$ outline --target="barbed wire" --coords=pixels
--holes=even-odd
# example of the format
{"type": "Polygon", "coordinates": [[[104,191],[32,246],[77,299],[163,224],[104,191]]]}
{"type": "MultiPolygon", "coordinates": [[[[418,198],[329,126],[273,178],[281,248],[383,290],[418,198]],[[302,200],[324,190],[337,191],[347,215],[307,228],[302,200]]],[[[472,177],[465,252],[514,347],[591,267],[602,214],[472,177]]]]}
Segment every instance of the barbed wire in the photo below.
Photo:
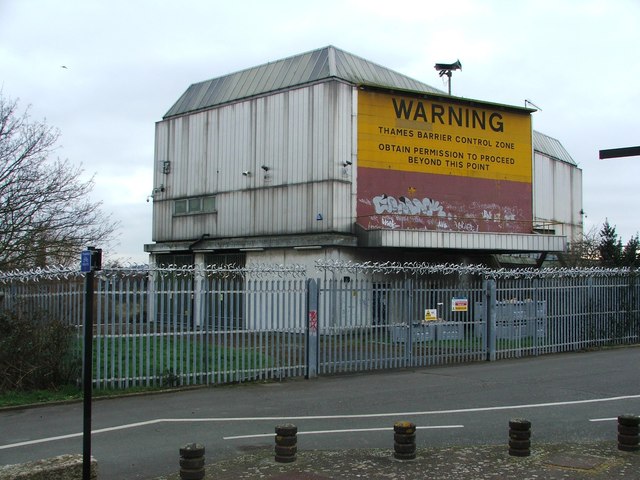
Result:
{"type": "Polygon", "coordinates": [[[547,268],[537,269],[533,268],[505,269],[488,270],[484,277],[492,279],[522,279],[527,278],[531,279],[536,278],[544,279],[551,278],[584,278],[588,277],[597,278],[605,277],[638,276],[640,272],[626,267],[622,268],[584,267],[559,267],[557,268],[547,268]]]}
{"type": "Polygon", "coordinates": [[[452,274],[467,275],[483,275],[490,270],[486,266],[480,265],[460,265],[444,263],[445,264],[432,264],[417,262],[365,262],[357,263],[349,261],[331,260],[328,261],[322,260],[315,261],[316,269],[323,271],[339,271],[351,273],[360,273],[409,274],[417,276],[432,274],[441,274],[448,275],[452,274]]]}
{"type": "Polygon", "coordinates": [[[258,277],[275,276],[282,277],[302,277],[306,276],[307,270],[305,266],[294,264],[290,265],[254,263],[244,266],[231,263],[231,264],[201,266],[191,265],[172,265],[119,268],[105,269],[97,272],[99,277],[109,277],[134,276],[142,274],[147,275],[154,275],[158,277],[192,277],[196,276],[207,277],[216,277],[227,278],[239,276],[244,278],[249,277],[253,278],[258,277]]]}
{"type": "MultiPolygon", "coordinates": [[[[416,262],[356,262],[340,260],[315,260],[315,268],[319,271],[334,273],[398,275],[405,274],[416,276],[441,275],[474,276],[486,279],[504,279],[569,278],[629,276],[635,277],[640,276],[640,271],[629,268],[582,267],[494,269],[479,264],[463,265],[447,263],[435,264],[416,262]]],[[[108,268],[95,272],[97,279],[106,279],[147,276],[166,277],[187,277],[194,278],[194,276],[228,278],[232,277],[253,278],[276,277],[283,278],[304,278],[308,276],[307,266],[297,264],[287,265],[279,264],[253,263],[242,267],[235,264],[197,266],[165,265],[161,266],[137,265],[108,268]]],[[[54,280],[77,280],[83,278],[85,274],[76,268],[60,266],[51,266],[29,270],[0,272],[0,283],[49,281],[54,280]]]]}
{"type": "Polygon", "coordinates": [[[76,268],[73,268],[61,266],[49,266],[47,267],[40,267],[28,270],[16,270],[4,272],[0,272],[0,283],[22,282],[23,283],[44,280],[67,280],[71,278],[80,278],[85,275],[76,268]]]}
{"type": "Polygon", "coordinates": [[[456,274],[461,276],[470,275],[491,279],[547,278],[582,277],[640,276],[640,271],[628,268],[574,267],[542,268],[492,269],[484,265],[474,264],[470,265],[448,264],[432,264],[416,262],[367,262],[357,263],[349,261],[333,260],[318,260],[314,263],[319,271],[358,273],[409,274],[416,276],[431,275],[449,275],[456,274]]]}

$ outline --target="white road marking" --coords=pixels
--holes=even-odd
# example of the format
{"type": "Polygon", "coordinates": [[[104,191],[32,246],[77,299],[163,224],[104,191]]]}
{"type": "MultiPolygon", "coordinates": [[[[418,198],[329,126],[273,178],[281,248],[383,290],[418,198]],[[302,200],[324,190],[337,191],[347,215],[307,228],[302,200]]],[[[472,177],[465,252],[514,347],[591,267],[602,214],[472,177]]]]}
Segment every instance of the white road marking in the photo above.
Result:
{"type": "Polygon", "coordinates": [[[603,418],[593,419],[589,419],[590,422],[595,422],[612,421],[617,421],[617,417],[613,417],[611,418],[603,418]]]}
{"type": "Polygon", "coordinates": [[[71,434],[45,438],[34,440],[26,441],[10,444],[0,446],[0,450],[19,447],[32,445],[40,443],[48,442],[65,439],[74,438],[82,435],[82,433],[75,433],[71,434]]]}
{"type": "MultiPolygon", "coordinates": [[[[80,437],[84,434],[81,431],[80,433],[76,433],[52,437],[48,437],[34,440],[20,442],[12,444],[0,445],[0,450],[17,447],[26,446],[42,443],[73,438],[80,437]]],[[[174,419],[159,419],[155,420],[134,423],[100,429],[96,430],[92,430],[92,434],[104,433],[107,432],[133,428],[170,421],[174,421],[174,419]]]]}
{"type": "MultiPolygon", "coordinates": [[[[126,429],[136,428],[161,423],[179,423],[216,422],[271,421],[315,420],[400,417],[436,415],[495,411],[540,408],[597,403],[634,399],[639,399],[640,395],[627,395],[623,396],[582,400],[533,404],[512,405],[429,411],[401,412],[345,415],[318,415],[296,416],[249,417],[205,418],[175,418],[157,419],[110,427],[97,430],[92,430],[92,434],[97,434],[126,429]]],[[[81,432],[71,434],[44,438],[4,445],[0,445],[1,450],[83,436],[81,432]]]]}
{"type": "MultiPolygon", "coordinates": [[[[380,428],[343,429],[333,430],[305,431],[298,431],[296,435],[334,434],[339,433],[366,432],[377,431],[389,431],[393,430],[393,427],[382,427],[380,428]]],[[[258,438],[273,437],[276,433],[271,433],[267,434],[260,434],[244,435],[223,437],[224,440],[246,439],[253,438],[258,438]]],[[[435,429],[464,428],[464,425],[443,425],[439,426],[417,426],[416,430],[435,429]]]]}

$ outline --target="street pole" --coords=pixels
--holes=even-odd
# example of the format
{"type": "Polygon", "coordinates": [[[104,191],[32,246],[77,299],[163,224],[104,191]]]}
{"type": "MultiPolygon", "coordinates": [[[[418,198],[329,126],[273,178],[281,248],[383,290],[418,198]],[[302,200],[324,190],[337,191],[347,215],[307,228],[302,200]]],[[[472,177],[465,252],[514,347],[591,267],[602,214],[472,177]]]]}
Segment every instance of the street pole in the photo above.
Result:
{"type": "Polygon", "coordinates": [[[82,252],[81,263],[81,271],[85,273],[85,298],[83,352],[83,462],[83,480],[91,480],[91,428],[92,406],[92,377],[93,355],[93,308],[94,286],[94,270],[101,270],[101,257],[102,251],[93,247],[89,247],[82,252]]]}

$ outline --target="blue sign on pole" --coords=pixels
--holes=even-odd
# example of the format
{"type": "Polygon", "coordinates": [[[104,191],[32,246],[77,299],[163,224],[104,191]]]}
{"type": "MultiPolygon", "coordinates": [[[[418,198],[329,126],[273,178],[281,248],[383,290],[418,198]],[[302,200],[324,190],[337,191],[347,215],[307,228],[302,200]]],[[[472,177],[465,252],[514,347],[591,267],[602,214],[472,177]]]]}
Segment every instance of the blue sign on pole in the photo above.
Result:
{"type": "Polygon", "coordinates": [[[88,250],[86,250],[81,252],[81,272],[90,272],[91,270],[92,251],[88,250]]]}

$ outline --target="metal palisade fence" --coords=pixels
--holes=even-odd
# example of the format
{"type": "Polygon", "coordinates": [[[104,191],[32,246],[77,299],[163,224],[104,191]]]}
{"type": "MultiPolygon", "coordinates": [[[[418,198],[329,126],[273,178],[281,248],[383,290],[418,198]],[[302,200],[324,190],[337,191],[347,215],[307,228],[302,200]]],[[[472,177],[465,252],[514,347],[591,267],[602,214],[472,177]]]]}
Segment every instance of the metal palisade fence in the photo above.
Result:
{"type": "MultiPolygon", "coordinates": [[[[312,272],[301,266],[260,265],[201,268],[162,268],[134,267],[96,271],[93,324],[93,381],[96,388],[214,384],[374,370],[492,360],[569,351],[611,345],[640,343],[640,292],[637,272],[624,269],[593,269],[491,270],[481,266],[332,262],[317,262],[312,272]]],[[[70,269],[46,269],[28,272],[13,272],[0,275],[0,308],[5,312],[18,309],[72,325],[78,336],[73,346],[80,358],[84,325],[84,274],[70,269]]]]}

